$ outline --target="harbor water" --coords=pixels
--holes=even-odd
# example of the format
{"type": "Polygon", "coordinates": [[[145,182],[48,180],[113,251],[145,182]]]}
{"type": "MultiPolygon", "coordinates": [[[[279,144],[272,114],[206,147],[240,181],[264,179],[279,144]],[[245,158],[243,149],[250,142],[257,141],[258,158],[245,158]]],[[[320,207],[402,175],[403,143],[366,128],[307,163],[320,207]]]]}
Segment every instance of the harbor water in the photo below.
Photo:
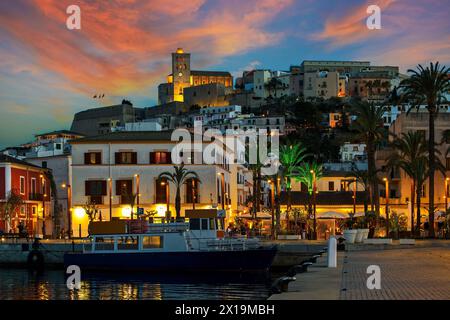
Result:
{"type": "Polygon", "coordinates": [[[206,299],[213,300],[248,300],[267,299],[270,294],[270,287],[273,276],[267,273],[258,275],[246,274],[183,274],[182,270],[176,274],[135,274],[123,273],[81,274],[81,290],[68,290],[66,283],[66,276],[63,269],[53,270],[46,270],[41,273],[31,272],[26,269],[16,269],[0,268],[0,300],[202,300],[206,299]]]}

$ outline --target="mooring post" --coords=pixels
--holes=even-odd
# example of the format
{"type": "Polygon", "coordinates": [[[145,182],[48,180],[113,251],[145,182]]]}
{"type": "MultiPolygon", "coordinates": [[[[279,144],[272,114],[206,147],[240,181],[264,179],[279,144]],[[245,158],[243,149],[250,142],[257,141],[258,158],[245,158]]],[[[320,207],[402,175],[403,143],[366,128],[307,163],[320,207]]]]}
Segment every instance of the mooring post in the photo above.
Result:
{"type": "Polygon", "coordinates": [[[328,243],[328,248],[327,252],[328,256],[327,255],[328,261],[328,268],[336,268],[337,266],[337,241],[335,237],[333,236],[329,238],[328,243]]]}

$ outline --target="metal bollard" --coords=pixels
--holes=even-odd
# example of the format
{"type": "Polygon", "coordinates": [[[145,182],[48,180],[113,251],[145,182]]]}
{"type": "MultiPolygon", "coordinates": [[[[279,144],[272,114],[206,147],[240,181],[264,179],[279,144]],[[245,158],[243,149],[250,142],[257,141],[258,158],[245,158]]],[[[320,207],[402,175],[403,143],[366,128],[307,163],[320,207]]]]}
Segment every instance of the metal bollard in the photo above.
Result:
{"type": "Polygon", "coordinates": [[[327,259],[328,263],[328,268],[336,268],[337,266],[337,241],[335,237],[330,237],[330,239],[328,241],[328,246],[327,255],[328,253],[327,259]]]}

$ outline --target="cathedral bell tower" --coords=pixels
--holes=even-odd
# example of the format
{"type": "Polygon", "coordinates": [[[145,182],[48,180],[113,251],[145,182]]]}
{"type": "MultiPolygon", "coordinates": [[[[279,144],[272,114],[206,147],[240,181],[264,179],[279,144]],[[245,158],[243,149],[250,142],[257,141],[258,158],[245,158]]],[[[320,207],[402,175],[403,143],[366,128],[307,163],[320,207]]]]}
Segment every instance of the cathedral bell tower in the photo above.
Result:
{"type": "Polygon", "coordinates": [[[191,80],[190,57],[190,53],[185,53],[182,48],[178,48],[175,53],[172,53],[172,68],[173,90],[173,101],[184,102],[183,94],[184,88],[191,86],[191,80]]]}

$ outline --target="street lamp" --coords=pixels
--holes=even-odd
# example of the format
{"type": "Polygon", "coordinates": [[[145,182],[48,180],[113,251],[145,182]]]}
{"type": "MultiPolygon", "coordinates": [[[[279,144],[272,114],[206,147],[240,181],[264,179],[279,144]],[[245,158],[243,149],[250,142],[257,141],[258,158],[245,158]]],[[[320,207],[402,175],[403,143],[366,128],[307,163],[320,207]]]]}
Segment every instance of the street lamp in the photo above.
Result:
{"type": "MultiPolygon", "coordinates": [[[[136,179],[136,200],[137,212],[139,209],[140,191],[140,176],[139,174],[135,174],[134,176],[136,179]]],[[[133,212],[131,212],[131,216],[133,220],[133,212]]]]}
{"type": "Polygon", "coordinates": [[[389,237],[389,181],[386,177],[382,179],[385,183],[385,196],[386,204],[385,208],[386,220],[386,236],[389,237]]]}
{"type": "Polygon", "coordinates": [[[356,214],[356,196],[357,182],[356,178],[354,178],[354,182],[353,195],[353,213],[356,214]]]}
{"type": "Polygon", "coordinates": [[[224,197],[225,191],[225,184],[224,173],[218,173],[219,176],[221,176],[221,201],[222,209],[225,210],[225,201],[224,197]]]}
{"type": "Polygon", "coordinates": [[[274,241],[275,237],[275,224],[274,217],[275,219],[274,203],[275,199],[274,198],[274,182],[273,184],[272,180],[268,180],[269,185],[271,193],[271,214],[272,218],[271,229],[271,236],[274,241]]]}
{"type": "Polygon", "coordinates": [[[192,185],[192,207],[194,211],[195,209],[195,199],[196,201],[195,196],[195,179],[193,178],[191,179],[192,185]]]}
{"type": "Polygon", "coordinates": [[[71,209],[72,195],[72,190],[71,185],[63,183],[62,186],[62,188],[66,189],[67,187],[67,208],[68,226],[68,231],[67,229],[69,239],[71,238],[72,230],[72,219],[71,215],[72,207],[71,209]]]}
{"type": "Polygon", "coordinates": [[[316,240],[317,240],[317,228],[316,209],[316,175],[314,170],[310,170],[311,175],[312,174],[313,179],[312,183],[313,181],[313,239],[316,240]]]}
{"type": "Polygon", "coordinates": [[[169,183],[165,181],[162,181],[160,182],[161,186],[165,186],[166,192],[166,218],[168,223],[170,219],[169,213],[170,215],[170,210],[169,210],[170,205],[169,198],[169,183]]]}
{"type": "Polygon", "coordinates": [[[43,192],[42,196],[42,235],[44,238],[45,234],[45,213],[46,189],[45,180],[44,175],[41,174],[40,176],[41,180],[42,192],[43,192]]]}
{"type": "Polygon", "coordinates": [[[109,220],[112,221],[112,180],[110,177],[107,179],[109,187],[108,189],[109,189],[109,220]]]}

